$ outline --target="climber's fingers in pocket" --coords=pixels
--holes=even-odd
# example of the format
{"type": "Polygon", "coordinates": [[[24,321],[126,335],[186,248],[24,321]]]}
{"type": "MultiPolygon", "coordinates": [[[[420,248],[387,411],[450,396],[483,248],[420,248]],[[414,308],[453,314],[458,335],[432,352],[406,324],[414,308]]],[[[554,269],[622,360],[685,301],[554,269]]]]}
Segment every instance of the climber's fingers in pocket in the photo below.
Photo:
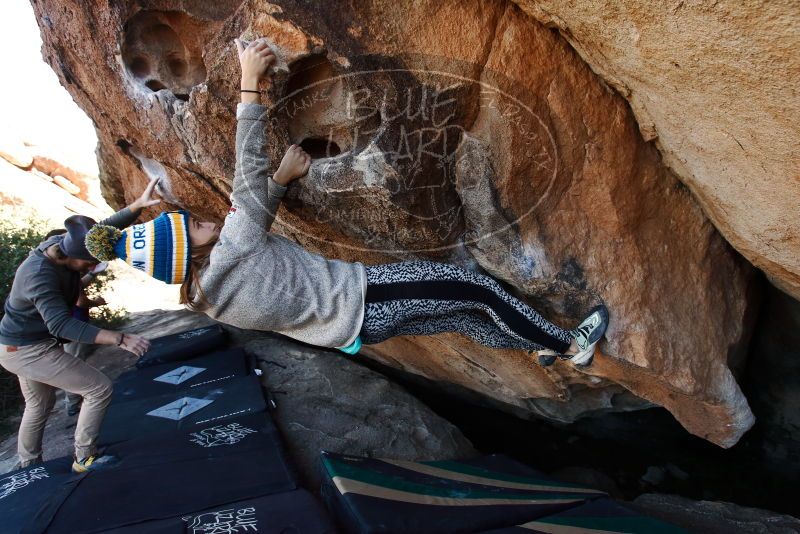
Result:
{"type": "Polygon", "coordinates": [[[262,59],[266,59],[271,56],[274,58],[274,53],[267,42],[265,41],[259,44],[253,51],[262,59]]]}
{"type": "Polygon", "coordinates": [[[276,56],[273,51],[269,51],[267,52],[262,52],[261,55],[262,58],[268,66],[272,64],[276,61],[276,56]]]}

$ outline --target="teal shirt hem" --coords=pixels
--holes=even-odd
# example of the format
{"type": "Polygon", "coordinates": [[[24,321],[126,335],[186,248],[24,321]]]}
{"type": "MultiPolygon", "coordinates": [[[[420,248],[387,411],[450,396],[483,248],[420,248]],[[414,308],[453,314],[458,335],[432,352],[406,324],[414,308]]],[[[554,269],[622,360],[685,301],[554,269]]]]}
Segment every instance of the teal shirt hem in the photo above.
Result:
{"type": "Polygon", "coordinates": [[[354,354],[358,353],[360,349],[362,344],[360,336],[357,336],[351,344],[344,347],[337,347],[337,349],[345,353],[350,354],[354,354]]]}

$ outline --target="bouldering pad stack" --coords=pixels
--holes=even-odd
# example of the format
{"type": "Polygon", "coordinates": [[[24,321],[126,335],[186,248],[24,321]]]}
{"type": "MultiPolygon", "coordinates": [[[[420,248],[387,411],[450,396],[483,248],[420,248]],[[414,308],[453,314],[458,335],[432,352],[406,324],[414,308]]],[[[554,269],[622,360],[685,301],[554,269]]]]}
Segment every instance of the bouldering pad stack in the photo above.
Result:
{"type": "Polygon", "coordinates": [[[115,380],[112,404],[134,400],[161,394],[172,393],[178,391],[187,391],[210,384],[218,384],[230,378],[250,375],[254,368],[254,359],[239,347],[211,352],[188,361],[181,360],[132,370],[121,375],[115,380]]]}
{"type": "Polygon", "coordinates": [[[265,496],[245,501],[240,501],[186,515],[145,522],[109,531],[115,534],[259,534],[280,534],[329,533],[334,531],[324,511],[313,496],[305,490],[300,489],[265,496]]]}
{"type": "Polygon", "coordinates": [[[75,487],[51,522],[47,533],[98,532],[173,516],[179,516],[261,496],[298,490],[298,486],[284,454],[279,438],[266,414],[260,413],[241,418],[165,435],[159,440],[144,439],[129,441],[109,448],[108,453],[121,458],[115,467],[91,473],[75,487]],[[86,503],[105,502],[108,506],[86,508],[86,503]]]}
{"type": "Polygon", "coordinates": [[[202,385],[192,389],[151,396],[111,405],[108,410],[102,426],[99,441],[99,445],[108,445],[131,439],[144,434],[155,435],[180,429],[189,429],[215,422],[224,421],[244,414],[264,412],[266,407],[258,379],[253,376],[242,376],[211,384],[202,385]]]}
{"type": "Polygon", "coordinates": [[[84,534],[108,532],[164,534],[242,532],[335,532],[330,520],[311,494],[300,488],[264,399],[252,359],[242,349],[223,349],[225,334],[219,326],[211,326],[152,340],[153,349],[137,362],[136,369],[119,376],[98,442],[115,461],[103,469],[81,474],[71,473],[71,458],[64,458],[0,477],[0,531],[12,533],[84,534]]]}

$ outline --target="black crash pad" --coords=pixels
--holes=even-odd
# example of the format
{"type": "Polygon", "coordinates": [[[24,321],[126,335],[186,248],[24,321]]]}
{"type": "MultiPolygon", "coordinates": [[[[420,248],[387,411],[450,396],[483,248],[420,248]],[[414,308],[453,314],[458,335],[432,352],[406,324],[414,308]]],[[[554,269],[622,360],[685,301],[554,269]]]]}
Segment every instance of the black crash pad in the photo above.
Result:
{"type": "MultiPolygon", "coordinates": [[[[297,486],[294,474],[286,458],[280,438],[267,414],[262,413],[204,425],[149,439],[141,438],[110,447],[105,451],[118,457],[118,462],[111,467],[89,473],[77,483],[58,509],[46,530],[50,534],[86,534],[153,521],[185,516],[238,501],[295,490],[297,486]]],[[[131,532],[150,532],[141,530],[131,532]]]]}
{"type": "Polygon", "coordinates": [[[163,520],[140,523],[126,527],[105,531],[109,534],[247,534],[251,533],[266,534],[332,534],[336,532],[327,514],[311,495],[302,489],[245,501],[236,502],[194,513],[163,520]]]}
{"type": "Polygon", "coordinates": [[[110,405],[103,422],[98,443],[102,445],[108,445],[146,435],[156,435],[181,429],[193,429],[200,425],[219,422],[245,414],[265,411],[266,407],[259,381],[254,375],[243,376],[197,387],[187,391],[179,391],[110,405]]]}
{"type": "Polygon", "coordinates": [[[453,532],[468,532],[517,525],[573,507],[603,496],[602,492],[579,486],[555,481],[509,458],[497,455],[461,461],[406,462],[357,457],[323,452],[322,459],[324,479],[322,492],[328,506],[344,529],[349,532],[370,533],[406,532],[443,534],[453,532]]]}
{"type": "Polygon", "coordinates": [[[222,347],[227,339],[227,335],[220,325],[213,325],[152,339],[150,349],[136,362],[136,367],[143,368],[160,364],[187,360],[217,349],[222,347]]]}
{"type": "Polygon", "coordinates": [[[556,532],[589,534],[593,533],[602,534],[620,533],[637,534],[690,534],[686,530],[651,517],[644,516],[625,507],[610,499],[598,499],[553,515],[547,516],[516,526],[485,531],[481,534],[550,534],[556,532]]]}
{"type": "Polygon", "coordinates": [[[10,534],[38,532],[32,529],[37,522],[52,516],[60,503],[83,476],[71,473],[72,457],[65,457],[27,468],[0,475],[0,532],[10,534]]]}
{"type": "MultiPolygon", "coordinates": [[[[168,464],[174,462],[215,457],[263,448],[270,450],[270,455],[282,458],[286,457],[280,434],[268,413],[263,412],[244,415],[222,421],[217,421],[155,436],[147,435],[105,447],[104,452],[120,459],[114,466],[119,468],[134,467],[155,464],[168,464]]],[[[280,462],[289,466],[288,460],[280,462]]]]}
{"type": "Polygon", "coordinates": [[[123,374],[114,381],[114,392],[111,404],[130,401],[156,395],[173,393],[179,391],[188,391],[210,384],[215,384],[231,378],[248,375],[253,367],[252,359],[241,347],[224,350],[214,351],[206,355],[194,358],[190,361],[173,362],[151,366],[140,369],[134,369],[123,374]]]}

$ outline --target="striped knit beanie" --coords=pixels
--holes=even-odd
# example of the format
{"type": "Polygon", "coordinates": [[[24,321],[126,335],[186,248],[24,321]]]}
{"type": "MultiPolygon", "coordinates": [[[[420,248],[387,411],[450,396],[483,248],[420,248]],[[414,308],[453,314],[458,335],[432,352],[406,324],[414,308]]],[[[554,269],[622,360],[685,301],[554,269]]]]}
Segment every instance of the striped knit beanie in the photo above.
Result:
{"type": "Polygon", "coordinates": [[[188,231],[188,213],[181,210],[173,212],[164,212],[158,217],[148,222],[134,225],[123,230],[111,226],[95,225],[86,235],[86,247],[93,256],[101,261],[109,261],[116,258],[120,258],[135,268],[157,279],[170,284],[181,284],[187,278],[190,266],[191,255],[190,242],[188,231]]]}

